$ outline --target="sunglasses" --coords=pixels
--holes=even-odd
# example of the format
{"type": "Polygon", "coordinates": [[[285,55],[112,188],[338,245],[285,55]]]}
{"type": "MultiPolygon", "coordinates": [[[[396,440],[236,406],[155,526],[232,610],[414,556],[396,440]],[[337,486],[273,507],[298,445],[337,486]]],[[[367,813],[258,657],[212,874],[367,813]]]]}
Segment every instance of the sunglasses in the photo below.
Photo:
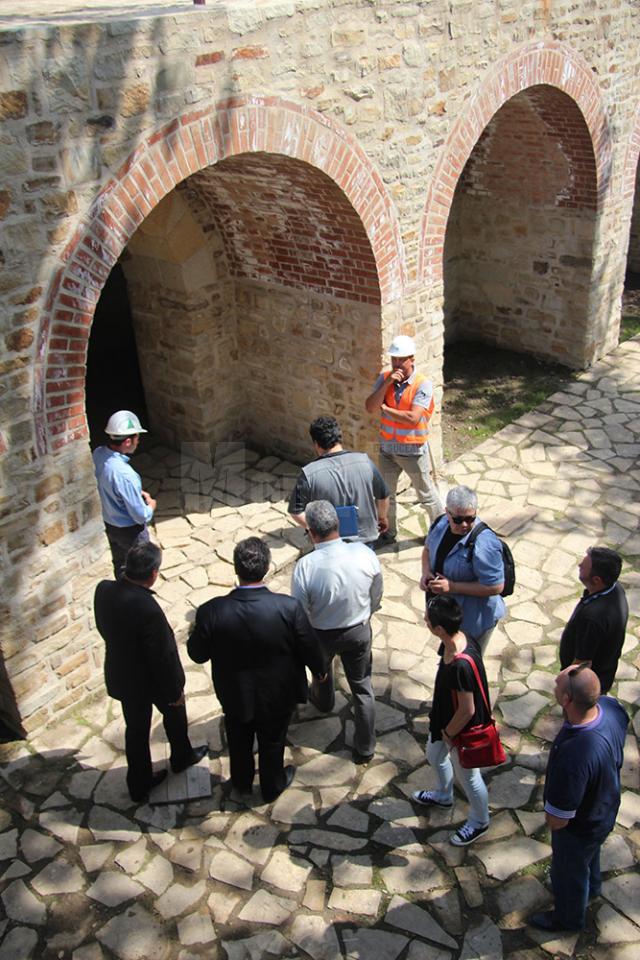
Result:
{"type": "Polygon", "coordinates": [[[569,688],[569,696],[572,701],[574,698],[574,679],[581,671],[587,667],[587,663],[583,663],[568,671],[567,675],[569,688]]]}
{"type": "Polygon", "coordinates": [[[449,514],[451,521],[456,524],[461,524],[465,523],[472,524],[476,521],[476,515],[470,516],[456,516],[449,514]]]}

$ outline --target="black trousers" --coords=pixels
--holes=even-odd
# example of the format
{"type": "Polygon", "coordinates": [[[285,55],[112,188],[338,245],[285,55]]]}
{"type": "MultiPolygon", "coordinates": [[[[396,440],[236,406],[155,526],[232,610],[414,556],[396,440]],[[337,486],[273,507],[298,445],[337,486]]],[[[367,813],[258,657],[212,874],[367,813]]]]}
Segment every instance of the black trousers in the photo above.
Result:
{"type": "Polygon", "coordinates": [[[137,524],[125,527],[118,527],[105,523],[105,529],[111,550],[115,580],[123,574],[127,552],[135,543],[149,540],[149,533],[145,524],[137,524]]]}
{"type": "Polygon", "coordinates": [[[144,700],[128,700],[121,703],[126,728],[125,733],[125,749],[128,768],[127,777],[127,784],[131,798],[135,801],[144,798],[150,789],[153,773],[149,743],[152,709],[154,704],[162,715],[164,728],[170,747],[170,760],[172,766],[180,766],[189,758],[192,748],[188,735],[188,723],[185,705],[175,706],[144,700]]]}
{"type": "Polygon", "coordinates": [[[284,746],[291,715],[290,710],[284,714],[257,717],[245,722],[225,714],[224,719],[229,751],[231,780],[234,787],[241,792],[250,791],[255,774],[254,737],[258,739],[259,779],[264,802],[270,802],[282,792],[285,786],[284,761],[284,746]]]}

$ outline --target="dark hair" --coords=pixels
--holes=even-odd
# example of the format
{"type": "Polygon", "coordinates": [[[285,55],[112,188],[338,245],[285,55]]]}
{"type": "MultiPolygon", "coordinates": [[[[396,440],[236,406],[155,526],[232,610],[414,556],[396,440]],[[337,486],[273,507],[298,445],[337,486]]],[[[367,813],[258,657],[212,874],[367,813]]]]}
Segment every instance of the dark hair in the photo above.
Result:
{"type": "Polygon", "coordinates": [[[328,450],[342,441],[342,433],[339,425],[336,419],[330,416],[321,416],[312,421],[308,430],[313,441],[324,450],[328,450]]]}
{"type": "Polygon", "coordinates": [[[591,561],[591,577],[596,576],[600,577],[607,587],[611,586],[618,580],[622,566],[622,561],[620,555],[615,551],[608,547],[592,547],[587,551],[591,561]]]}
{"type": "Polygon", "coordinates": [[[250,537],[239,542],[234,548],[233,559],[235,573],[240,580],[250,583],[256,583],[263,580],[269,568],[271,560],[271,553],[267,544],[257,537],[250,537]]]}
{"type": "Polygon", "coordinates": [[[125,574],[127,578],[135,582],[144,583],[149,580],[155,570],[160,568],[162,557],[162,551],[156,544],[150,541],[143,541],[132,546],[127,553],[125,563],[125,574]]]}
{"type": "Polygon", "coordinates": [[[441,627],[449,636],[453,636],[460,628],[463,617],[463,609],[455,598],[442,595],[430,598],[427,603],[427,613],[430,624],[434,627],[441,627]]]}

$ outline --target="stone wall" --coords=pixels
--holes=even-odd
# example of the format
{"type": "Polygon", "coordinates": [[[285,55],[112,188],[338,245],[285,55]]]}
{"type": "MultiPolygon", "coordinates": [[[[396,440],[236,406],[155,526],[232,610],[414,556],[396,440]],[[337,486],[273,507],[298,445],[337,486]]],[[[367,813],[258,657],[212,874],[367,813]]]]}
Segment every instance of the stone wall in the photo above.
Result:
{"type": "Polygon", "coordinates": [[[323,414],[334,414],[343,425],[345,445],[375,453],[376,441],[372,418],[364,411],[364,401],[377,374],[380,351],[380,308],[322,296],[314,293],[248,281],[237,281],[236,292],[241,379],[245,414],[244,432],[248,443],[260,450],[269,450],[300,462],[306,462],[313,455],[307,427],[314,417],[323,414]]]}
{"type": "Polygon", "coordinates": [[[105,549],[88,449],[84,403],[86,351],[94,310],[109,272],[121,256],[126,268],[150,415],[155,427],[167,426],[166,438],[246,431],[249,439],[264,439],[252,410],[240,424],[218,374],[222,363],[247,360],[256,397],[270,396],[269,428],[291,452],[307,449],[306,424],[316,407],[302,387],[307,378],[351,427],[355,445],[375,444],[375,425],[360,406],[387,340],[397,332],[416,335],[420,367],[431,375],[441,396],[445,279],[449,314],[468,306],[478,275],[470,230],[482,227],[484,273],[518,276],[518,302],[501,288],[485,288],[484,336],[507,337],[522,306],[529,350],[541,352],[552,336],[554,355],[585,366],[615,345],[639,150],[640,11],[634,0],[593,0],[586,4],[406,2],[287,3],[216,3],[174,14],[29,26],[0,30],[0,252],[0,328],[5,351],[0,361],[0,620],[7,681],[0,680],[2,709],[30,730],[99,683],[85,572],[105,549]],[[504,258],[505,224],[513,236],[524,184],[557,185],[553,201],[529,199],[525,209],[527,231],[504,258]],[[275,360],[296,371],[296,412],[284,406],[275,360]],[[180,383],[168,397],[166,368],[173,364],[180,383]],[[268,348],[271,364],[263,364],[250,344],[268,348]],[[487,171],[496,163],[512,172],[492,179],[487,171]],[[540,178],[540,155],[553,175],[540,178]]]}
{"type": "Polygon", "coordinates": [[[238,374],[234,282],[229,276],[220,238],[215,232],[204,234],[180,192],[174,191],[163,200],[132,238],[123,260],[150,425],[154,435],[176,450],[182,442],[214,443],[241,429],[241,419],[236,408],[235,383],[238,374]]]}
{"type": "Polygon", "coordinates": [[[635,199],[630,231],[628,259],[628,265],[629,269],[640,274],[640,172],[640,167],[636,175],[635,190],[635,199]]]}

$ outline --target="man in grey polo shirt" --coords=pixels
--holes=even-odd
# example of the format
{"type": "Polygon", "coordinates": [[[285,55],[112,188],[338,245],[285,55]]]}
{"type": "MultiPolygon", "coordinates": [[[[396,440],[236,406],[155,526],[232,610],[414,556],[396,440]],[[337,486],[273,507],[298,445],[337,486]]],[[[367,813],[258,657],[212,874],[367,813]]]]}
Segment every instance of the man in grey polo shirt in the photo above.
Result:
{"type": "Polygon", "coordinates": [[[289,502],[289,512],[293,519],[302,526],[306,526],[305,509],[308,503],[315,500],[326,499],[336,507],[354,505],[357,509],[358,533],[347,539],[373,544],[388,527],[389,491],[377,467],[366,454],[345,450],[342,446],[342,433],[337,420],[330,416],[320,416],[310,424],[309,432],[318,458],[306,465],[299,474],[289,502]]]}
{"type": "Polygon", "coordinates": [[[376,555],[362,543],[347,543],[340,539],[338,531],[338,517],[332,504],[325,500],[310,502],[305,511],[307,528],[315,550],[297,562],[292,579],[292,595],[301,602],[318,637],[329,662],[327,681],[320,683],[313,680],[309,695],[314,705],[324,712],[333,710],[335,695],[332,658],[339,653],[353,698],[355,726],[353,759],[357,763],[367,763],[372,758],[375,747],[375,702],[371,679],[372,661],[370,616],[379,608],[383,590],[382,572],[376,555]]]}

